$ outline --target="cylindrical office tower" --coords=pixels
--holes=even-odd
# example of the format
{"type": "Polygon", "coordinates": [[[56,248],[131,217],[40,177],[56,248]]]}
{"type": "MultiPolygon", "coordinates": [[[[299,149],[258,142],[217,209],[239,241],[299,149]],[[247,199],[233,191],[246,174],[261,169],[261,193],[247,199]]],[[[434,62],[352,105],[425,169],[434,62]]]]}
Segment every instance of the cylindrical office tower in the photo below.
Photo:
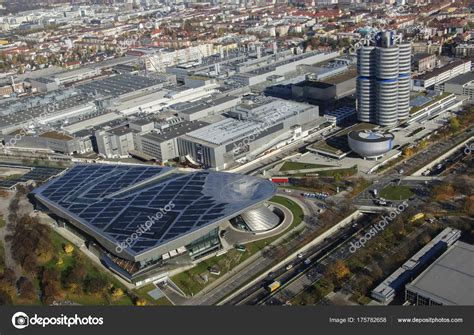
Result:
{"type": "Polygon", "coordinates": [[[388,47],[380,47],[376,48],[376,68],[377,92],[376,123],[384,126],[396,124],[398,120],[398,88],[399,66],[399,50],[397,46],[390,46],[388,47]]]}
{"type": "Polygon", "coordinates": [[[357,101],[358,119],[363,122],[370,122],[385,126],[393,125],[400,121],[409,117],[409,103],[411,83],[411,44],[401,42],[401,35],[397,35],[393,32],[388,31],[377,34],[372,42],[375,46],[364,46],[358,50],[357,58],[358,64],[357,93],[357,101]]]}
{"type": "Polygon", "coordinates": [[[357,84],[357,102],[358,120],[362,122],[367,122],[372,123],[376,122],[376,89],[374,84],[375,72],[375,47],[371,46],[364,46],[358,50],[358,58],[357,69],[358,73],[357,84]]]}
{"type": "Polygon", "coordinates": [[[406,120],[409,116],[410,107],[409,103],[410,99],[411,77],[411,43],[402,43],[398,45],[399,51],[399,68],[398,101],[398,120],[406,120]]]}
{"type": "Polygon", "coordinates": [[[357,66],[358,76],[367,77],[373,77],[375,74],[375,47],[371,46],[364,46],[357,50],[357,66]]]}
{"type": "Polygon", "coordinates": [[[375,123],[376,121],[376,88],[374,84],[374,80],[366,77],[359,77],[357,80],[357,104],[358,120],[362,122],[375,123]]]}

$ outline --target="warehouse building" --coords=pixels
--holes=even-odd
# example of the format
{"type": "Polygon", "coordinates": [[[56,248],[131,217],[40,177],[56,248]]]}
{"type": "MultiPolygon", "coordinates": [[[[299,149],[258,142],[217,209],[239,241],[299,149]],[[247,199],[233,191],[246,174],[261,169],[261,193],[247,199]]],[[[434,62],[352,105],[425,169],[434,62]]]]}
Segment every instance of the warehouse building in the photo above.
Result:
{"type": "Polygon", "coordinates": [[[474,101],[474,72],[469,72],[464,74],[450,80],[444,83],[443,87],[443,91],[447,93],[453,93],[457,96],[465,97],[470,101],[474,101]]]}
{"type": "Polygon", "coordinates": [[[208,125],[208,123],[199,121],[193,122],[184,121],[178,124],[162,129],[158,129],[137,135],[136,140],[136,149],[145,154],[160,162],[165,162],[180,156],[179,155],[177,140],[178,138],[186,133],[194,131],[208,125]]]}
{"type": "Polygon", "coordinates": [[[460,241],[458,241],[452,246],[430,266],[410,283],[406,285],[405,292],[405,296],[407,301],[414,305],[474,305],[474,246],[460,241]]]}

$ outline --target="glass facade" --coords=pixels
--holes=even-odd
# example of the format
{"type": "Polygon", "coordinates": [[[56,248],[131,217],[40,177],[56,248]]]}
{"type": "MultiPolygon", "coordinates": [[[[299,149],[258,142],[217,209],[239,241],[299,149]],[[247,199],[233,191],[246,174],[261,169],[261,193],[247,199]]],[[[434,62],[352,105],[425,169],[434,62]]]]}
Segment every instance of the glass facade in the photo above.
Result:
{"type": "Polygon", "coordinates": [[[209,252],[217,249],[221,247],[220,240],[218,234],[219,230],[220,229],[216,228],[209,233],[196,240],[190,244],[185,247],[189,250],[189,255],[193,258],[198,258],[209,252]]]}

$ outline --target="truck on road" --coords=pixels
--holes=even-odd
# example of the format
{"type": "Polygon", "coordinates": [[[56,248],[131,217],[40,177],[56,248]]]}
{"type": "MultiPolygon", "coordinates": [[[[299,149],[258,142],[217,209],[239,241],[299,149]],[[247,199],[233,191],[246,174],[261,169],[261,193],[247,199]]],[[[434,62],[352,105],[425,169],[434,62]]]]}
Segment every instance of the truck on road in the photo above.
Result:
{"type": "Polygon", "coordinates": [[[267,286],[267,289],[269,293],[273,293],[274,292],[279,288],[281,287],[281,283],[279,281],[275,281],[273,282],[267,286]]]}

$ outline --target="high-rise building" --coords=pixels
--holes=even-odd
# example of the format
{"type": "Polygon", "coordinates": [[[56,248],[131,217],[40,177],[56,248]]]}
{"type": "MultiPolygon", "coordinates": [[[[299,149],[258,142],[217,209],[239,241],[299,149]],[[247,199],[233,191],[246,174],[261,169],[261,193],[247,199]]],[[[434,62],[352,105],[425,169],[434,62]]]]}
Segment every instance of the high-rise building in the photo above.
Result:
{"type": "Polygon", "coordinates": [[[411,74],[411,43],[402,42],[402,37],[391,31],[377,33],[375,38],[359,49],[357,57],[358,61],[357,95],[358,103],[358,119],[363,122],[375,123],[381,125],[392,125],[401,120],[407,119],[409,115],[409,105],[411,74]]]}

